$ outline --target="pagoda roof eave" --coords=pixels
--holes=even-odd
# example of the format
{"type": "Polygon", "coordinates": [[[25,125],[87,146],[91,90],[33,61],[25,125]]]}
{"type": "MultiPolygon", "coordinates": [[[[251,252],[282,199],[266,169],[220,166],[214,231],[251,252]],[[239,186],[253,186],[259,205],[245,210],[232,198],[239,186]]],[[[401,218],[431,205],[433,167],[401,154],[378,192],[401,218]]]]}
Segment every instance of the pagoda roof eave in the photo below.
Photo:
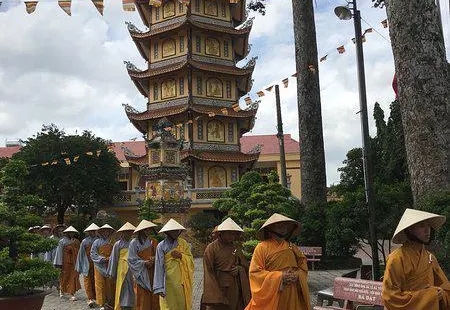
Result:
{"type": "Polygon", "coordinates": [[[147,154],[140,156],[127,156],[125,153],[125,158],[128,163],[132,165],[140,166],[148,164],[148,156],[147,154]]]}
{"type": "Polygon", "coordinates": [[[144,25],[149,26],[149,22],[143,11],[142,5],[148,5],[148,0],[147,1],[143,0],[135,0],[136,7],[138,12],[140,16],[142,21],[143,21],[144,25]]]}
{"type": "Polygon", "coordinates": [[[213,162],[219,162],[240,163],[253,163],[257,161],[259,157],[260,153],[247,154],[240,152],[220,152],[214,151],[216,152],[200,151],[189,150],[181,153],[181,159],[192,158],[202,161],[213,162]]]}

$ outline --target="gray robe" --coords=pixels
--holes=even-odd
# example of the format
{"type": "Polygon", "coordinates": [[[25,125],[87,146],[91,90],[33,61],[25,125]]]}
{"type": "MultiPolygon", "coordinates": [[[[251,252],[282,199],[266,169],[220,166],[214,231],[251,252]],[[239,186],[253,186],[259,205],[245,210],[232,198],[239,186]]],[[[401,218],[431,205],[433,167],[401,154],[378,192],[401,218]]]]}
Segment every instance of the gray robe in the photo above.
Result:
{"type": "Polygon", "coordinates": [[[93,243],[91,249],[91,258],[94,264],[94,266],[104,277],[108,276],[107,272],[108,264],[107,258],[104,257],[99,254],[99,248],[105,244],[111,243],[109,241],[109,240],[99,237],[93,243]]]}
{"type": "MultiPolygon", "coordinates": [[[[126,276],[122,285],[120,293],[119,302],[121,307],[135,307],[135,296],[134,292],[132,275],[129,269],[128,270],[126,276]]],[[[128,248],[130,241],[119,240],[114,244],[110,258],[109,264],[107,270],[107,275],[115,279],[116,281],[117,275],[117,269],[118,267],[120,250],[124,248],[128,248]]]]}
{"type": "Polygon", "coordinates": [[[53,261],[53,265],[55,266],[62,267],[63,263],[64,251],[64,247],[69,244],[70,244],[76,240],[74,239],[69,239],[68,237],[64,236],[65,237],[61,238],[56,249],[55,254],[53,261]]]}
{"type": "Polygon", "coordinates": [[[142,245],[137,237],[131,240],[129,247],[128,260],[128,265],[134,277],[136,284],[147,290],[152,291],[151,283],[149,277],[147,268],[144,264],[145,260],[144,260],[138,256],[139,252],[147,248],[152,246],[151,240],[147,238],[142,245]]]}
{"type": "MultiPolygon", "coordinates": [[[[55,248],[51,250],[44,253],[44,261],[50,262],[53,263],[56,252],[57,247],[55,247],[55,248]]],[[[53,239],[59,239],[59,237],[57,237],[54,235],[53,235],[48,238],[53,239]]]]}
{"type": "Polygon", "coordinates": [[[153,289],[153,293],[156,294],[162,293],[166,296],[165,281],[166,283],[165,260],[165,254],[178,246],[178,240],[174,240],[172,243],[168,238],[166,238],[159,243],[156,249],[155,266],[154,276],[153,289]]]}
{"type": "Polygon", "coordinates": [[[93,243],[96,239],[96,237],[94,237],[88,236],[82,240],[79,251],[77,257],[76,265],[75,266],[75,270],[84,276],[87,277],[89,272],[89,259],[86,252],[86,246],[87,246],[93,243]]]}

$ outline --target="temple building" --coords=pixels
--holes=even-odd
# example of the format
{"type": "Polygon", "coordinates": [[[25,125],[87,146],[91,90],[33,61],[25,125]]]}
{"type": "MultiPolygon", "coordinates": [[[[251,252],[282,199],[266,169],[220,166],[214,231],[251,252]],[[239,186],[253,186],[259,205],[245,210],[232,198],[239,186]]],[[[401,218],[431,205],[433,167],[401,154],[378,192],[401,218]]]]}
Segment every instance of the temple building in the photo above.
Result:
{"type": "MultiPolygon", "coordinates": [[[[243,174],[254,166],[259,156],[259,148],[249,150],[245,153],[241,152],[240,137],[253,128],[258,105],[254,103],[242,110],[239,106],[239,99],[251,90],[255,58],[250,59],[244,66],[238,68],[237,63],[247,57],[249,50],[248,40],[253,21],[246,16],[245,1],[235,0],[204,0],[180,1],[170,0],[160,1],[136,0],[136,6],[144,24],[148,27],[148,31],[141,31],[135,25],[128,23],[128,30],[139,52],[149,65],[144,71],[129,62],[125,62],[129,76],[141,94],[148,99],[145,111],[139,111],[128,104],[124,105],[129,120],[142,134],[146,142],[144,155],[138,156],[130,150],[125,150],[126,162],[138,188],[143,189],[146,198],[153,198],[155,182],[162,185],[165,180],[149,179],[148,168],[163,161],[165,165],[183,165],[188,172],[182,183],[184,191],[183,197],[191,200],[189,211],[211,210],[211,201],[215,199],[243,174]],[[151,150],[151,143],[160,130],[161,123],[165,124],[163,130],[171,133],[180,144],[178,154],[175,150],[164,152],[151,150]]],[[[187,212],[182,208],[179,213],[187,212]]]]}

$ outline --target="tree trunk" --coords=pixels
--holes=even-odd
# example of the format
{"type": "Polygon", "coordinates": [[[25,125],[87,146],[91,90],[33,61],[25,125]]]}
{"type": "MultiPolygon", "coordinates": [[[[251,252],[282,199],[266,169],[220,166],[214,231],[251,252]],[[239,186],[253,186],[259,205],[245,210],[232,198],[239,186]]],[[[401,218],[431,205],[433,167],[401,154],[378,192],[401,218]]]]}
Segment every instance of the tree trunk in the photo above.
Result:
{"type": "Polygon", "coordinates": [[[427,194],[439,190],[449,189],[448,152],[448,116],[447,112],[449,107],[449,72],[446,59],[445,48],[436,6],[433,0],[417,0],[409,1],[391,0],[387,3],[387,11],[389,22],[389,30],[394,57],[398,88],[398,99],[400,104],[405,140],[405,145],[413,195],[415,205],[427,194]]]}
{"type": "Polygon", "coordinates": [[[64,205],[58,205],[57,210],[57,220],[58,224],[64,224],[64,219],[65,213],[66,207],[65,209],[64,205]]]}
{"type": "Polygon", "coordinates": [[[316,36],[313,5],[313,0],[292,0],[296,56],[297,82],[299,125],[300,158],[301,170],[301,200],[307,206],[318,203],[326,203],[326,177],[321,108],[318,63],[316,36]]]}

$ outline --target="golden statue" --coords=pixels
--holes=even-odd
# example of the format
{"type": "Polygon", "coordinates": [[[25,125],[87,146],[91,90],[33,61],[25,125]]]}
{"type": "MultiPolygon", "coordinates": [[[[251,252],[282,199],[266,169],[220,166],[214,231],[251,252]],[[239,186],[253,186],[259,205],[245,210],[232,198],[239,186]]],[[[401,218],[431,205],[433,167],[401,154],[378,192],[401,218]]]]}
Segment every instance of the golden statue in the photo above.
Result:
{"type": "Polygon", "coordinates": [[[219,79],[213,78],[207,80],[207,96],[213,97],[217,97],[222,98],[223,96],[222,87],[222,83],[219,79]]]}
{"type": "Polygon", "coordinates": [[[162,51],[162,57],[166,57],[171,56],[176,54],[176,45],[175,40],[171,39],[168,39],[163,42],[162,51]]]}
{"type": "Polygon", "coordinates": [[[176,84],[175,80],[167,80],[162,83],[162,99],[174,97],[176,96],[176,84]]]}
{"type": "Polygon", "coordinates": [[[212,167],[209,171],[209,177],[210,187],[225,187],[226,185],[226,174],[225,170],[221,167],[212,167]]]}
{"type": "Polygon", "coordinates": [[[220,56],[220,44],[218,40],[214,38],[207,38],[206,41],[206,54],[216,56],[220,56]]]}
{"type": "Polygon", "coordinates": [[[174,1],[169,1],[164,5],[163,10],[163,18],[168,18],[174,16],[175,16],[175,5],[174,1]]]}
{"type": "Polygon", "coordinates": [[[205,15],[216,16],[218,16],[218,7],[217,0],[205,0],[205,15]]]}
{"type": "Polygon", "coordinates": [[[208,141],[218,141],[223,142],[224,140],[224,128],[223,124],[217,121],[212,121],[208,123],[208,141]]]}

